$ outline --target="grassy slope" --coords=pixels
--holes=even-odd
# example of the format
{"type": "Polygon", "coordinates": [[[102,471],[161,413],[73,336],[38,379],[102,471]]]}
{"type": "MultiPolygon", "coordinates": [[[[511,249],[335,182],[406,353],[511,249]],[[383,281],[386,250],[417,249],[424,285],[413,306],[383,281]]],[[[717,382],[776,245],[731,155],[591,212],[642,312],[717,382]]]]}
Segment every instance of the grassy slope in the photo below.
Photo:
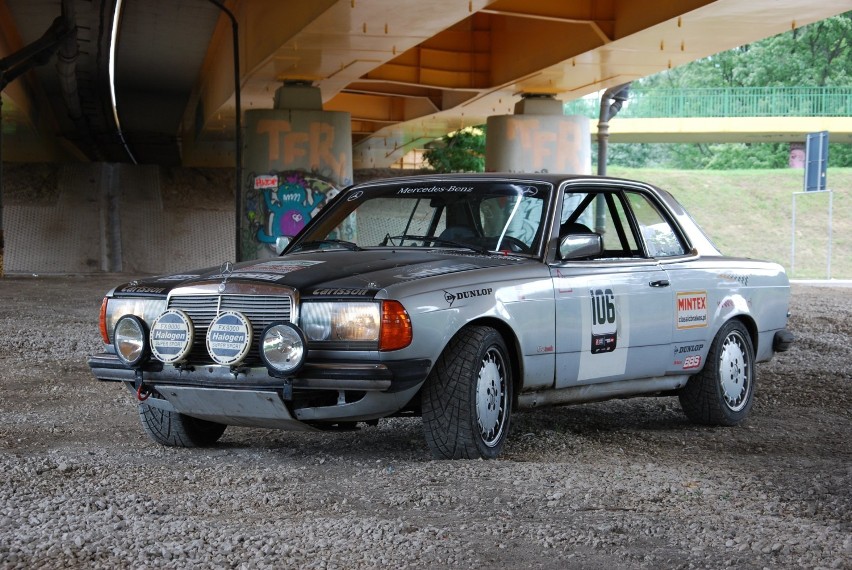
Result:
{"type": "MultiPolygon", "coordinates": [[[[607,174],[646,181],[672,192],[725,254],[771,260],[780,263],[790,272],[792,217],[792,193],[802,191],[804,171],[797,169],[771,170],[700,171],[637,169],[609,167],[607,174]]],[[[828,236],[828,196],[810,194],[797,199],[796,253],[794,278],[826,278],[828,236]]],[[[833,198],[831,278],[852,279],[852,168],[828,170],[828,187],[834,191],[833,198]]]]}

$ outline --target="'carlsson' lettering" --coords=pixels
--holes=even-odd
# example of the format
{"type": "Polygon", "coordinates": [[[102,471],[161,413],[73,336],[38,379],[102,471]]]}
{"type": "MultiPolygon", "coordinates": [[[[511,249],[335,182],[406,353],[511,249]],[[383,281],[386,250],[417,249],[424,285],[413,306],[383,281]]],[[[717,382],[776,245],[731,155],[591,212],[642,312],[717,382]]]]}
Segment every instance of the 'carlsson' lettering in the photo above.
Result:
{"type": "Polygon", "coordinates": [[[121,290],[121,292],[126,293],[141,293],[158,294],[162,293],[167,290],[164,288],[149,287],[137,286],[131,287],[126,287],[121,290]]]}
{"type": "Polygon", "coordinates": [[[319,296],[331,296],[335,295],[346,296],[362,296],[368,293],[368,289],[340,288],[327,288],[323,289],[318,289],[313,292],[314,295],[319,296]]]}

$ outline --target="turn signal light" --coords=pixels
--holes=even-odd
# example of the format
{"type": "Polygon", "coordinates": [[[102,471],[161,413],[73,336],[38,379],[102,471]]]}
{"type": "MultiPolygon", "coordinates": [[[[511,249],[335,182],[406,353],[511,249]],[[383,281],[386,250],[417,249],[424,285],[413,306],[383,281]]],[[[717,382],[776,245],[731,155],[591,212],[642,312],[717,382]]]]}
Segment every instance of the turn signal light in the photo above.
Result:
{"type": "Polygon", "coordinates": [[[400,302],[393,300],[386,300],[382,302],[382,316],[379,343],[379,351],[399,350],[410,345],[412,341],[412,327],[410,318],[407,312],[400,302]]]}
{"type": "Polygon", "coordinates": [[[102,338],[105,344],[109,344],[110,342],[107,329],[106,321],[108,298],[104,297],[100,310],[99,321],[99,327],[102,338]]]}

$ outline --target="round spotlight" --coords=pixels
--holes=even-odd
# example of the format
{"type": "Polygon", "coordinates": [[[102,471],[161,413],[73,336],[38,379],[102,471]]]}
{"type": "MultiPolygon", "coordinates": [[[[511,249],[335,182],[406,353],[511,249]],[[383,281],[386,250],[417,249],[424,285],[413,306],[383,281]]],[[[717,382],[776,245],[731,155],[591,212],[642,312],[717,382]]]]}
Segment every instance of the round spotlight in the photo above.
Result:
{"type": "Polygon", "coordinates": [[[273,323],[264,330],[260,342],[260,354],[264,363],[271,372],[283,374],[294,374],[302,365],[306,351],[306,343],[304,335],[300,329],[289,323],[273,323]]]}
{"type": "Polygon", "coordinates": [[[145,323],[138,317],[134,315],[125,315],[119,319],[115,327],[113,336],[116,353],[120,360],[127,365],[132,367],[136,367],[146,358],[148,350],[146,339],[147,336],[145,323]]]}
{"type": "Polygon", "coordinates": [[[157,359],[168,364],[177,364],[185,360],[191,350],[194,337],[194,328],[190,317],[181,310],[173,309],[166,311],[156,318],[151,327],[150,334],[150,345],[153,356],[157,359]]]}
{"type": "Polygon", "coordinates": [[[241,363],[248,354],[252,341],[252,328],[248,319],[241,313],[233,311],[226,311],[219,314],[210,324],[206,336],[206,342],[208,353],[217,364],[229,366],[235,366],[241,363]]]}

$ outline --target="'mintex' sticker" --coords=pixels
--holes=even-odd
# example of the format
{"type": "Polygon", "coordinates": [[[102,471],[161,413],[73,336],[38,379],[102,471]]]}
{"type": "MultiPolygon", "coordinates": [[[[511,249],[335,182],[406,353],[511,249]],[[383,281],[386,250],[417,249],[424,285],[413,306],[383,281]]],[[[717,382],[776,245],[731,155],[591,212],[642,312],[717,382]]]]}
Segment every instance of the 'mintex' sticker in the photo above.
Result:
{"type": "Polygon", "coordinates": [[[698,292],[678,292],[676,302],[676,316],[677,320],[676,325],[677,329],[688,329],[693,328],[706,327],[708,318],[707,303],[707,295],[705,291],[698,292]]]}

